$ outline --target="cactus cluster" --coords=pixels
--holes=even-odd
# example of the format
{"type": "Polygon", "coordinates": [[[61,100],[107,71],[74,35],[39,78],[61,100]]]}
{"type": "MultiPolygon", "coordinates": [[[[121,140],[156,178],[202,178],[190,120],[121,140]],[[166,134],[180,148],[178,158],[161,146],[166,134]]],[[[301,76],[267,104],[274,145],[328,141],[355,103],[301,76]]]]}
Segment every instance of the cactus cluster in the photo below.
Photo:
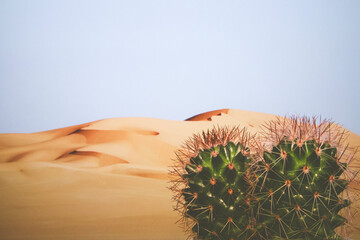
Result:
{"type": "Polygon", "coordinates": [[[197,134],[190,138],[178,152],[172,174],[177,176],[171,188],[175,193],[174,198],[176,204],[175,209],[181,212],[183,225],[191,238],[198,239],[319,239],[342,239],[337,230],[339,226],[344,226],[349,220],[339,214],[341,210],[350,206],[351,202],[345,193],[355,174],[349,171],[348,165],[354,156],[344,144],[344,134],[337,125],[327,121],[317,122],[316,118],[293,118],[279,119],[267,123],[260,138],[248,133],[246,129],[222,127],[216,127],[201,134],[197,134]]]}

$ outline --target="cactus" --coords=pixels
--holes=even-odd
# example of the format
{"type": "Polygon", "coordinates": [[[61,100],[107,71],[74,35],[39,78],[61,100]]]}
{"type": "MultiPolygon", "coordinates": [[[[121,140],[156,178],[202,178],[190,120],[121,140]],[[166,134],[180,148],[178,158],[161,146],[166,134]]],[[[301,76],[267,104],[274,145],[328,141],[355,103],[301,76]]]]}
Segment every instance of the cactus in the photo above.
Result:
{"type": "Polygon", "coordinates": [[[348,169],[348,163],[354,157],[346,152],[346,148],[342,144],[344,137],[344,132],[339,132],[339,127],[329,121],[323,121],[317,124],[316,119],[294,117],[281,120],[273,121],[267,124],[263,142],[269,143],[268,150],[262,151],[262,157],[258,162],[258,181],[256,195],[259,200],[259,213],[256,217],[257,221],[262,227],[264,235],[276,239],[342,239],[335,231],[337,227],[345,225],[349,220],[338,214],[340,210],[349,206],[351,202],[346,196],[346,189],[353,176],[348,169]]]}
{"type": "Polygon", "coordinates": [[[342,239],[336,230],[339,226],[350,225],[341,210],[349,207],[351,202],[346,193],[349,184],[357,174],[350,172],[348,165],[354,156],[343,143],[345,135],[338,126],[327,121],[317,123],[317,119],[291,117],[272,121],[265,125],[262,138],[258,139],[248,133],[245,129],[216,127],[201,134],[196,134],[186,142],[177,153],[176,163],[171,173],[175,177],[171,188],[175,193],[174,200],[176,204],[175,209],[181,213],[183,226],[189,234],[189,238],[204,239],[342,239]]]}
{"type": "Polygon", "coordinates": [[[234,128],[218,128],[205,132],[201,135],[196,135],[190,140],[179,154],[177,159],[180,164],[175,168],[175,174],[180,177],[173,188],[177,193],[176,200],[178,204],[177,209],[183,213],[185,225],[189,225],[188,220],[192,221],[189,227],[190,232],[195,235],[198,239],[247,239],[256,232],[253,228],[253,213],[250,207],[253,196],[252,192],[255,188],[254,171],[250,171],[254,161],[250,153],[249,144],[251,139],[244,129],[234,128]]]}

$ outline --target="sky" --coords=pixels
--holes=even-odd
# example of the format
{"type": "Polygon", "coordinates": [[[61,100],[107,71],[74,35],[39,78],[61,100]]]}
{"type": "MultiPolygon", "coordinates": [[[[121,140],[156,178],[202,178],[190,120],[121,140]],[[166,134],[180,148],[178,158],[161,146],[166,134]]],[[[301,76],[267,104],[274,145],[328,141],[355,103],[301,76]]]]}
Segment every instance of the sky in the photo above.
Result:
{"type": "Polygon", "coordinates": [[[139,1],[81,0],[39,1],[0,0],[0,133],[31,133],[74,125],[107,118],[128,117],[145,117],[175,120],[182,120],[203,112],[226,108],[255,111],[280,115],[295,114],[311,116],[315,115],[330,119],[360,135],[360,13],[360,1],[309,1],[261,1],[257,0],[241,1],[153,0],[139,1]]]}

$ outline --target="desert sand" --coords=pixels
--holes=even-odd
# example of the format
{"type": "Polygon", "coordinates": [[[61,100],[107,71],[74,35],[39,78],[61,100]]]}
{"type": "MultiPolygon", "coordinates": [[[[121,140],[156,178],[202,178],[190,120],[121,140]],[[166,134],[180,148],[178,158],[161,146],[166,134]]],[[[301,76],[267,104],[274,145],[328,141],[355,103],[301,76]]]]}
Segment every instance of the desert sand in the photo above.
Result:
{"type": "MultiPolygon", "coordinates": [[[[181,217],[173,210],[172,193],[169,189],[169,169],[175,156],[175,152],[188,137],[216,125],[247,127],[250,132],[257,133],[264,121],[275,119],[276,115],[237,110],[223,109],[198,115],[183,121],[176,121],[147,118],[125,118],[107,119],[54,130],[27,134],[0,134],[0,239],[17,239],[21,240],[34,239],[40,240],[59,239],[63,240],[98,239],[186,239],[185,235],[179,225],[174,223],[181,217]]],[[[360,136],[351,132],[348,139],[351,146],[360,146],[360,136]]],[[[352,238],[360,240],[359,233],[354,232],[352,238]]],[[[360,166],[356,161],[353,166],[360,166]]]]}

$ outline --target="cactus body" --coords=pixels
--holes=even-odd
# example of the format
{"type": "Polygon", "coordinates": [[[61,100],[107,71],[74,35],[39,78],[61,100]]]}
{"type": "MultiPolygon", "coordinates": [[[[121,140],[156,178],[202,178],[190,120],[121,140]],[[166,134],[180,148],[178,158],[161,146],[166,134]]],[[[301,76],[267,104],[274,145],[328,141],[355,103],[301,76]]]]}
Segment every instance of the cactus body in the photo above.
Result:
{"type": "Polygon", "coordinates": [[[194,219],[196,223],[192,230],[195,231],[200,239],[241,239],[248,239],[250,232],[244,234],[244,230],[251,222],[251,214],[249,206],[250,202],[250,195],[252,184],[251,177],[249,173],[249,164],[251,164],[251,159],[249,156],[249,150],[245,148],[239,143],[230,142],[225,146],[216,146],[209,149],[200,150],[198,155],[190,159],[190,163],[187,163],[185,168],[187,173],[182,176],[188,183],[189,187],[185,188],[182,193],[185,199],[185,216],[194,219]]]}
{"type": "Polygon", "coordinates": [[[258,217],[266,231],[266,235],[288,239],[340,239],[334,230],[345,223],[346,219],[338,214],[341,209],[349,205],[350,201],[341,197],[342,193],[350,181],[339,178],[346,169],[346,164],[338,162],[338,158],[337,149],[333,147],[327,142],[320,144],[313,140],[303,141],[296,139],[291,141],[284,138],[280,143],[273,147],[272,151],[264,151],[263,156],[264,161],[260,161],[260,166],[263,170],[259,178],[259,190],[258,195],[260,200],[261,212],[258,217]]]}
{"type": "Polygon", "coordinates": [[[255,173],[252,168],[255,163],[249,147],[252,143],[253,139],[244,129],[235,128],[222,128],[218,127],[201,134],[197,134],[187,141],[178,155],[176,162],[177,163],[172,174],[179,178],[173,181],[172,189],[176,194],[174,199],[177,204],[175,209],[182,213],[185,230],[189,232],[190,238],[194,237],[197,239],[248,239],[257,234],[255,226],[253,210],[253,192],[256,186],[255,173]]]}

